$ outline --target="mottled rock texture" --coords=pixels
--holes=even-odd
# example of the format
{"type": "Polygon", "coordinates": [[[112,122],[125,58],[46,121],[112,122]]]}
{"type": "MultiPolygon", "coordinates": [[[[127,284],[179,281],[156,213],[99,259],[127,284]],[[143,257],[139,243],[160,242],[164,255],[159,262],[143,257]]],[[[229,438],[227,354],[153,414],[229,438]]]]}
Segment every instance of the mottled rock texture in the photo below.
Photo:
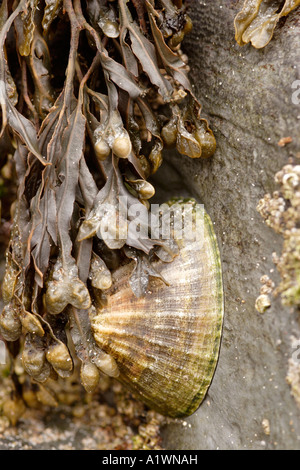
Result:
{"type": "Polygon", "coordinates": [[[186,186],[182,193],[192,195],[204,204],[214,223],[221,251],[224,271],[225,311],[223,338],[218,366],[208,394],[198,412],[183,422],[169,425],[164,431],[165,447],[171,449],[300,449],[300,413],[286,380],[289,358],[293,352],[290,336],[300,338],[299,317],[296,312],[283,307],[279,299],[273,300],[271,308],[262,316],[254,308],[256,298],[259,294],[261,276],[267,274],[277,282],[276,271],[271,256],[273,251],[281,252],[282,239],[266,226],[256,210],[257,203],[264,194],[275,189],[274,176],[300,149],[300,105],[292,103],[292,84],[300,78],[300,8],[279,23],[271,42],[264,50],[257,50],[248,45],[241,48],[235,43],[233,21],[243,2],[224,0],[204,1],[192,0],[190,12],[195,26],[185,43],[196,91],[203,105],[203,114],[208,118],[216,137],[218,146],[215,156],[209,161],[192,160],[173,155],[168,157],[168,163],[174,170],[169,183],[163,170],[156,176],[163,187],[162,196],[179,193],[182,178],[186,186]],[[291,135],[293,142],[283,147],[278,146],[278,140],[291,135]]]}

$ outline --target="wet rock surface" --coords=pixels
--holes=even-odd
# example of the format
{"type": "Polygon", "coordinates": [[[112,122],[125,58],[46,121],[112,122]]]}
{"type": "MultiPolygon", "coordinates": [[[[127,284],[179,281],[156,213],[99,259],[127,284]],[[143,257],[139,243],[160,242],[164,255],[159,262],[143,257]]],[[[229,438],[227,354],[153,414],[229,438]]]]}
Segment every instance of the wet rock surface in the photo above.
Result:
{"type": "MultiPolygon", "coordinates": [[[[168,157],[168,164],[173,170],[171,180],[174,190],[170,193],[178,195],[180,181],[185,181],[185,191],[204,204],[214,223],[221,251],[224,275],[225,305],[225,320],[219,361],[213,381],[206,398],[197,413],[182,422],[164,428],[164,444],[167,449],[300,449],[300,413],[286,380],[289,358],[294,351],[290,336],[300,337],[299,318],[296,312],[282,306],[280,299],[272,300],[272,306],[262,315],[255,310],[255,302],[261,286],[260,279],[265,273],[278,282],[276,270],[271,257],[273,252],[281,253],[282,239],[266,226],[256,210],[257,202],[267,193],[275,190],[274,175],[300,150],[300,105],[292,102],[293,83],[300,78],[300,13],[299,8],[279,23],[272,41],[265,49],[257,50],[248,45],[241,48],[235,43],[233,21],[243,2],[217,0],[213,2],[193,2],[191,11],[194,27],[185,44],[190,58],[191,73],[197,93],[203,105],[203,113],[208,119],[216,137],[218,146],[216,153],[210,161],[192,160],[173,155],[168,157]],[[291,136],[293,141],[283,147],[277,146],[280,139],[291,136]]],[[[162,170],[157,177],[161,182],[164,197],[168,197],[168,168],[165,164],[165,175],[162,170]]]]}

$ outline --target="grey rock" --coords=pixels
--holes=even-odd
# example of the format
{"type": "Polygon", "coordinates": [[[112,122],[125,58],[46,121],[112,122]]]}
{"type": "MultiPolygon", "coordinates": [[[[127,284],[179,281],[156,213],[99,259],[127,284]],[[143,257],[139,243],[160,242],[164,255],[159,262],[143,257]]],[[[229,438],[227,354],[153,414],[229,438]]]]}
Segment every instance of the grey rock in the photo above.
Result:
{"type": "Polygon", "coordinates": [[[216,0],[212,1],[192,1],[190,12],[195,25],[185,44],[196,92],[203,106],[203,116],[208,118],[217,140],[217,151],[211,160],[195,160],[171,154],[156,178],[162,189],[162,196],[189,194],[204,204],[213,221],[222,256],[225,298],[225,315],[220,357],[213,381],[206,398],[196,413],[187,419],[171,423],[164,429],[164,446],[169,449],[300,449],[300,411],[291,395],[286,379],[289,358],[292,353],[290,336],[300,337],[299,318],[296,313],[282,306],[279,298],[272,301],[272,306],[262,315],[255,310],[254,305],[260,289],[260,279],[265,273],[278,282],[276,270],[271,258],[273,252],[281,253],[282,239],[266,226],[256,210],[257,203],[266,193],[274,191],[274,175],[300,148],[300,105],[292,103],[292,84],[300,78],[300,12],[299,8],[280,23],[270,44],[264,50],[257,50],[248,45],[241,48],[235,43],[233,21],[243,2],[216,0]],[[294,141],[284,147],[278,147],[278,140],[290,135],[294,141]],[[180,181],[185,188],[180,188],[180,181]]]}

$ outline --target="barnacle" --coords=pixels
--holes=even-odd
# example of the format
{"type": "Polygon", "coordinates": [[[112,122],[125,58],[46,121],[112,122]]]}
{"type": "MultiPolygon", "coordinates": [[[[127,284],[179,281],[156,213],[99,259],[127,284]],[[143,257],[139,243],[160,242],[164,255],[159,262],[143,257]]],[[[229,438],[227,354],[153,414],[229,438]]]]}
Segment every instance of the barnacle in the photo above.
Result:
{"type": "Polygon", "coordinates": [[[267,194],[259,202],[257,209],[267,224],[276,232],[283,236],[283,246],[281,254],[274,256],[274,261],[281,278],[281,280],[277,287],[273,290],[275,295],[280,293],[283,305],[296,306],[300,306],[300,254],[299,250],[300,244],[300,231],[299,227],[300,219],[300,165],[287,164],[274,177],[279,189],[272,194],[267,194]]]}
{"type": "MultiPolygon", "coordinates": [[[[130,1],[28,0],[13,3],[3,0],[0,11],[0,45],[1,163],[13,152],[18,190],[7,254],[7,266],[3,284],[4,309],[0,315],[0,335],[8,342],[13,342],[21,350],[23,367],[39,386],[41,400],[57,403],[46,384],[56,377],[66,378],[73,374],[77,360],[80,364],[80,380],[89,393],[97,387],[101,371],[123,381],[151,406],[173,416],[192,413],[199,405],[210,382],[217,359],[222,321],[222,288],[219,256],[212,228],[206,216],[204,244],[200,246],[176,243],[173,238],[150,234],[149,200],[156,190],[146,179],[161,166],[164,147],[175,147],[179,153],[192,158],[207,158],[213,154],[216,143],[208,124],[201,116],[201,106],[194,94],[180,50],[180,43],[191,28],[191,22],[182,3],[169,0],[130,1]],[[120,272],[131,267],[128,283],[132,297],[142,305],[153,280],[157,281],[155,298],[162,302],[162,310],[158,310],[155,328],[160,331],[159,317],[171,322],[173,340],[164,351],[168,357],[171,347],[182,356],[177,368],[167,371],[168,361],[158,361],[165,370],[169,384],[158,384],[151,400],[144,392],[148,372],[146,366],[137,380],[131,369],[128,380],[124,378],[124,365],[102,339],[101,311],[107,304],[110,294],[120,283],[120,272]],[[161,271],[161,265],[167,265],[170,272],[180,273],[180,260],[186,264],[186,273],[195,272],[198,281],[193,284],[195,292],[179,290],[178,312],[169,311],[164,297],[169,295],[170,281],[161,271]],[[8,34],[17,52],[11,57],[7,57],[6,48],[8,34]],[[163,407],[156,403],[159,387],[162,391],[163,407]],[[138,380],[141,388],[129,385],[138,380]],[[175,343],[185,342],[177,351],[175,343]],[[197,301],[189,309],[193,296],[197,301]],[[197,294],[201,281],[205,284],[197,294]]],[[[151,215],[158,228],[162,214],[151,215]]],[[[163,380],[163,371],[159,370],[152,380],[163,380]]],[[[141,312],[136,328],[142,328],[143,316],[141,312]]],[[[137,332],[135,341],[144,341],[137,332]]],[[[132,364],[141,362],[137,355],[132,364]]]]}

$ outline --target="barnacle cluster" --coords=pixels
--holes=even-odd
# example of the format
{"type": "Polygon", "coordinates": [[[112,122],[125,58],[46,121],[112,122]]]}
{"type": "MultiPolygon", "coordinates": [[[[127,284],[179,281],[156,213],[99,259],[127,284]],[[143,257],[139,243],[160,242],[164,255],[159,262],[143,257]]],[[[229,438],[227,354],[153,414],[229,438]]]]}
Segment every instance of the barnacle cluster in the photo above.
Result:
{"type": "MultiPolygon", "coordinates": [[[[275,176],[275,182],[279,185],[279,190],[275,191],[272,196],[267,194],[260,200],[257,208],[267,224],[277,233],[283,237],[283,244],[281,254],[273,253],[273,260],[280,276],[280,281],[276,288],[272,281],[268,278],[268,292],[260,295],[256,302],[256,308],[262,312],[260,308],[264,302],[266,309],[270,306],[270,296],[271,292],[275,296],[280,295],[281,299],[283,305],[296,308],[299,312],[300,302],[300,164],[287,164],[275,176]]],[[[292,337],[292,342],[291,347],[294,352],[288,361],[288,371],[286,379],[291,389],[291,393],[295,400],[298,406],[300,406],[300,378],[299,355],[299,339],[292,337]]]]}
{"type": "Polygon", "coordinates": [[[99,382],[99,370],[111,376],[118,376],[118,369],[113,358],[98,347],[91,332],[89,310],[103,303],[103,292],[112,285],[112,272],[129,260],[136,264],[131,284],[135,295],[142,295],[146,292],[149,276],[160,276],[151,265],[153,259],[171,260],[177,253],[175,244],[132,235],[128,228],[133,217],[148,231],[148,199],[154,195],[154,187],[146,180],[162,165],[162,149],[174,147],[182,154],[192,158],[209,157],[215,150],[215,139],[206,121],[200,117],[201,107],[195,96],[187,74],[188,66],[180,48],[181,41],[191,28],[191,21],[181,0],[58,0],[3,0],[0,10],[0,40],[1,168],[10,158],[14,162],[18,189],[9,244],[6,256],[6,271],[3,283],[4,308],[0,315],[0,332],[13,358],[22,349],[23,367],[36,383],[44,384],[55,376],[70,377],[74,368],[74,355],[70,350],[70,343],[81,365],[80,376],[86,391],[93,391],[99,382]],[[111,223],[114,216],[118,223],[111,223]],[[134,205],[134,214],[129,212],[134,205]]]}
{"type": "Polygon", "coordinates": [[[259,202],[257,209],[265,220],[266,224],[272,228],[277,233],[281,234],[284,238],[282,252],[280,255],[274,253],[273,258],[281,278],[281,283],[275,289],[274,294],[280,294],[284,305],[300,307],[300,255],[299,251],[300,247],[300,165],[287,164],[275,176],[275,181],[280,188],[272,194],[274,195],[267,194],[259,202]]]}

